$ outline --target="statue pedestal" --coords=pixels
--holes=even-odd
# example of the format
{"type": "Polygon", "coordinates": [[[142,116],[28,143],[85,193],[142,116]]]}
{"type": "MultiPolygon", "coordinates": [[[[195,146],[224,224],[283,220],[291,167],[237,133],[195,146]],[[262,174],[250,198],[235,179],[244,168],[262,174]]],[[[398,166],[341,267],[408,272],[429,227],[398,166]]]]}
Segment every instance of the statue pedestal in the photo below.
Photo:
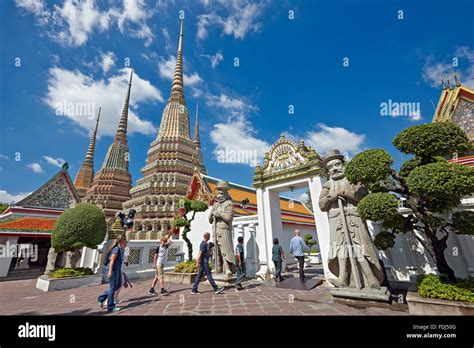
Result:
{"type": "Polygon", "coordinates": [[[363,300],[376,301],[389,302],[391,294],[389,290],[385,287],[381,287],[380,289],[374,289],[368,288],[358,289],[347,287],[340,288],[331,288],[330,293],[335,297],[363,300]]]}
{"type": "Polygon", "coordinates": [[[213,278],[217,285],[220,286],[229,286],[233,285],[237,278],[236,275],[230,275],[224,274],[218,273],[220,274],[213,274],[213,278]]]}

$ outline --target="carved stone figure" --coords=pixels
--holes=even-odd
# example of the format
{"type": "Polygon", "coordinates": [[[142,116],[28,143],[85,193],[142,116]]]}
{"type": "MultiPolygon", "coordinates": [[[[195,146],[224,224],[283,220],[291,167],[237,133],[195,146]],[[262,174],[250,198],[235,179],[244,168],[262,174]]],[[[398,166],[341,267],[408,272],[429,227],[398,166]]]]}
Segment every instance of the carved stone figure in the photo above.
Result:
{"type": "Polygon", "coordinates": [[[51,274],[55,269],[55,267],[57,256],[58,255],[55,251],[53,247],[50,247],[47,258],[47,265],[44,274],[47,275],[51,274]]]}
{"type": "Polygon", "coordinates": [[[80,249],[77,249],[73,251],[68,251],[66,255],[66,263],[65,267],[68,268],[73,268],[77,267],[77,265],[81,257],[82,253],[80,249]]]}
{"type": "Polygon", "coordinates": [[[231,275],[235,272],[235,268],[236,260],[234,254],[232,235],[233,205],[231,198],[228,193],[229,188],[227,181],[219,181],[217,187],[217,201],[212,208],[209,217],[209,221],[213,226],[214,239],[216,243],[214,253],[216,261],[216,272],[231,275]]]}
{"type": "Polygon", "coordinates": [[[344,156],[340,154],[339,150],[331,150],[323,161],[329,171],[330,179],[324,185],[319,198],[319,206],[322,211],[328,212],[330,228],[330,245],[328,261],[328,269],[339,278],[328,280],[337,287],[344,287],[380,289],[380,284],[385,279],[365,222],[358,214],[356,206],[359,201],[367,194],[367,190],[362,186],[349,183],[344,174],[344,156]]]}

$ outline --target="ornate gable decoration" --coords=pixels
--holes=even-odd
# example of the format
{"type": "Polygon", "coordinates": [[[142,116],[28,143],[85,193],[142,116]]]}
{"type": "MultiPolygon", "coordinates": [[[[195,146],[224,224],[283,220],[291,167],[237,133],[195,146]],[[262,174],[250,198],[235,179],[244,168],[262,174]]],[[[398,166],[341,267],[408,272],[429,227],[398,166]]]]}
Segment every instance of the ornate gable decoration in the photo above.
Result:
{"type": "Polygon", "coordinates": [[[265,183],[274,183],[291,178],[317,174],[326,175],[321,165],[321,158],[311,146],[306,145],[302,139],[297,146],[297,144],[281,135],[277,141],[265,155],[263,166],[257,166],[255,170],[254,183],[255,188],[261,186],[265,183]]]}
{"type": "Polygon", "coordinates": [[[59,209],[66,209],[71,207],[76,203],[80,202],[78,195],[71,183],[72,183],[67,171],[67,164],[63,166],[62,170],[45,184],[28,196],[14,205],[28,207],[35,207],[59,209]]]}

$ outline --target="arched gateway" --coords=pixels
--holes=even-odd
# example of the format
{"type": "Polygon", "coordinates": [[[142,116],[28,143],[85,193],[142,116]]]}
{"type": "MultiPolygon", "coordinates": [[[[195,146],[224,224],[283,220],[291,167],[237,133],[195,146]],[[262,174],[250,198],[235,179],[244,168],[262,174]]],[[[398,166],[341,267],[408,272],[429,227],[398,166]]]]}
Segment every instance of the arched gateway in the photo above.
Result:
{"type": "MultiPolygon", "coordinates": [[[[329,246],[329,226],[327,213],[321,211],[318,205],[319,196],[323,185],[327,180],[321,157],[312,147],[305,144],[302,139],[298,144],[286,138],[282,135],[265,155],[263,165],[255,168],[254,185],[257,191],[258,222],[265,234],[265,249],[268,261],[271,254],[273,237],[283,240],[283,233],[279,200],[279,193],[296,189],[308,187],[310,193],[319,243],[319,247],[323,261],[323,266],[326,278],[328,277],[328,269],[327,265],[329,246]]],[[[265,272],[267,273],[274,267],[269,261],[265,272]]]]}

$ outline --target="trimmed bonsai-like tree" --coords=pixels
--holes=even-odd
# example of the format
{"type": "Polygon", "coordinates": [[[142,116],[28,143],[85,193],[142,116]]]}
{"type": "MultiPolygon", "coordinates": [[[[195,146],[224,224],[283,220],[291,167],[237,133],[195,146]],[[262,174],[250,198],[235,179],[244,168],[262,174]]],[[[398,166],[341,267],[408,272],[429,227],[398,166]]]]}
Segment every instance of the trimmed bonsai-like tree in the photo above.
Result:
{"type": "Polygon", "coordinates": [[[451,282],[456,281],[454,272],[447,262],[445,256],[449,233],[474,234],[474,212],[454,210],[459,206],[461,198],[474,192],[474,169],[458,164],[450,163],[444,158],[464,153],[472,149],[473,145],[462,130],[454,123],[433,123],[414,126],[401,131],[392,142],[399,151],[414,156],[403,163],[398,171],[392,168],[393,158],[385,151],[381,149],[368,150],[358,154],[348,163],[345,172],[347,179],[352,183],[361,183],[367,187],[370,193],[359,202],[357,209],[362,218],[382,223],[382,230],[375,238],[374,243],[377,248],[384,250],[394,246],[396,233],[412,233],[435,262],[439,272],[446,275],[451,282]],[[404,200],[404,206],[410,210],[403,213],[399,210],[400,198],[404,200]]]}
{"type": "MultiPolygon", "coordinates": [[[[85,203],[78,203],[75,207],[65,210],[56,221],[51,236],[51,244],[56,252],[73,252],[83,247],[87,247],[95,249],[99,244],[103,242],[107,231],[106,219],[101,210],[96,205],[85,203]]],[[[71,261],[72,253],[68,253],[67,265],[73,266],[73,262],[71,261]]]]}
{"type": "Polygon", "coordinates": [[[198,200],[181,199],[178,203],[180,214],[181,212],[181,217],[173,219],[173,227],[183,227],[182,233],[181,235],[184,241],[186,242],[188,250],[188,260],[192,260],[193,251],[193,247],[191,242],[187,236],[191,229],[191,224],[194,219],[197,212],[202,212],[207,210],[209,206],[205,202],[198,200]],[[192,213],[190,218],[188,218],[188,213],[192,213]]]}
{"type": "Polygon", "coordinates": [[[317,242],[313,237],[310,233],[306,234],[305,233],[304,240],[306,244],[310,249],[308,252],[308,256],[309,255],[315,250],[313,250],[313,246],[317,244],[317,242]]]}

